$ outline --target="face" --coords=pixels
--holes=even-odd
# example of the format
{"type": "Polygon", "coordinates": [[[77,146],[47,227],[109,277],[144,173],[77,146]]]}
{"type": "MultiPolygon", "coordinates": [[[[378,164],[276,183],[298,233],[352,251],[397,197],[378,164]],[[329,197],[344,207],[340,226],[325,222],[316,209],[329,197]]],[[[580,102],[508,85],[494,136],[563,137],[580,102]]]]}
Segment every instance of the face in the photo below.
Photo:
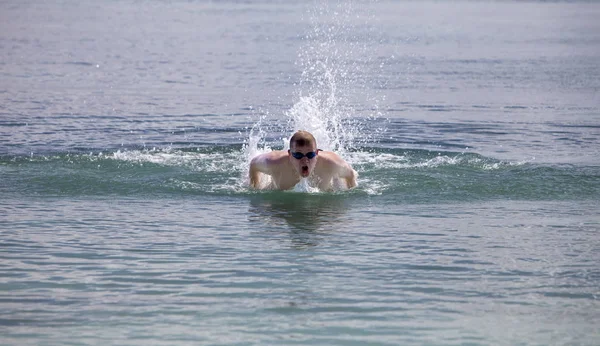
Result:
{"type": "Polygon", "coordinates": [[[317,161],[318,155],[317,155],[310,159],[305,155],[312,152],[317,153],[316,145],[310,146],[297,146],[294,144],[290,149],[288,153],[289,158],[290,162],[294,168],[300,176],[305,178],[309,176],[313,171],[317,161]],[[304,154],[304,156],[300,159],[295,158],[293,155],[295,153],[304,154]]]}

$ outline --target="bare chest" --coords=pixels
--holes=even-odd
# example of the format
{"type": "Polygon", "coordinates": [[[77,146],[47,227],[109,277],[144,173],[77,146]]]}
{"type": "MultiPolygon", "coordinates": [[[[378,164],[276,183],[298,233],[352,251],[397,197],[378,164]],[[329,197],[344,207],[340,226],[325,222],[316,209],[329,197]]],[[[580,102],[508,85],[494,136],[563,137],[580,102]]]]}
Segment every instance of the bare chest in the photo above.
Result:
{"type": "MultiPolygon", "coordinates": [[[[272,175],[272,189],[289,190],[293,188],[301,181],[301,177],[294,171],[285,169],[286,170],[281,170],[272,175]]],[[[316,167],[314,172],[307,178],[310,186],[317,187],[322,191],[328,191],[332,189],[332,184],[334,179],[333,175],[320,167],[316,167]]]]}

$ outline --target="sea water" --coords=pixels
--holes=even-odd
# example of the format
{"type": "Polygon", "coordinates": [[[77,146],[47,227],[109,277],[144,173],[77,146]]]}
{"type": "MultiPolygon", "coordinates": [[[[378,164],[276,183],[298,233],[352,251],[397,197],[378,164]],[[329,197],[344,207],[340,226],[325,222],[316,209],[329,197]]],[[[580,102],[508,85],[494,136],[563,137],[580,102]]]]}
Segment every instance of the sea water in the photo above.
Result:
{"type": "Polygon", "coordinates": [[[2,2],[0,10],[0,345],[136,344],[181,345],[422,345],[427,344],[516,345],[598,345],[600,318],[600,197],[600,4],[594,2],[496,1],[266,1],[80,2],[68,1],[2,2]],[[286,148],[288,138],[297,129],[313,131],[321,149],[338,151],[359,173],[357,189],[323,193],[302,182],[292,191],[255,191],[247,188],[248,161],[259,153],[286,148]]]}

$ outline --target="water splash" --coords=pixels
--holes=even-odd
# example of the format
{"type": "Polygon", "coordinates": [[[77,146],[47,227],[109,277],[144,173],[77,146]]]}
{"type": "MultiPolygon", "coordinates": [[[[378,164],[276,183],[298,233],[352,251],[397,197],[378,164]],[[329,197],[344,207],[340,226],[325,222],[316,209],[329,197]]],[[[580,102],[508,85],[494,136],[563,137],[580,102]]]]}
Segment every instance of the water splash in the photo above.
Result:
{"type": "MultiPolygon", "coordinates": [[[[239,180],[242,186],[248,186],[250,181],[249,174],[250,163],[253,158],[263,153],[271,151],[271,146],[266,141],[266,133],[262,122],[266,120],[266,115],[261,115],[258,122],[254,124],[249,133],[248,139],[244,141],[242,148],[242,154],[246,161],[240,161],[240,167],[238,167],[241,172],[241,175],[239,180]]],[[[259,181],[261,189],[262,188],[270,185],[271,181],[270,177],[263,174],[259,174],[260,176],[259,181]]]]}
{"type": "MultiPolygon", "coordinates": [[[[313,134],[317,142],[319,148],[323,150],[339,151],[343,149],[342,142],[344,135],[344,130],[341,125],[340,116],[331,106],[324,105],[323,102],[314,96],[300,97],[300,101],[293,106],[287,113],[290,128],[292,133],[298,130],[305,130],[313,134]]],[[[289,142],[286,141],[284,148],[289,149],[289,142]]]]}
{"type": "Polygon", "coordinates": [[[381,135],[385,121],[368,129],[367,123],[381,117],[378,98],[368,94],[372,89],[365,78],[373,75],[373,69],[381,68],[380,62],[374,63],[374,58],[368,48],[373,27],[369,23],[374,17],[368,15],[368,3],[363,3],[364,8],[356,8],[354,4],[343,1],[331,2],[318,2],[308,10],[305,20],[309,22],[311,30],[302,37],[304,43],[300,48],[296,65],[301,67],[302,72],[298,79],[296,101],[284,114],[283,118],[269,117],[268,112],[261,114],[259,119],[251,129],[242,149],[246,159],[243,169],[242,180],[247,183],[249,166],[252,158],[273,148],[285,150],[289,149],[289,139],[297,130],[306,130],[313,134],[316,139],[318,148],[329,151],[334,151],[346,158],[352,164],[352,154],[375,142],[375,136],[381,135]],[[269,130],[279,129],[280,136],[268,143],[269,130]],[[355,109],[356,104],[369,104],[368,109],[355,109]],[[280,124],[282,128],[277,128],[274,123],[280,124]]]}
{"type": "Polygon", "coordinates": [[[373,141],[372,137],[366,135],[366,124],[359,119],[372,119],[381,115],[377,110],[379,101],[377,96],[369,95],[369,82],[365,79],[365,75],[373,75],[373,69],[379,66],[373,63],[373,55],[368,49],[371,26],[374,17],[369,15],[368,2],[358,9],[354,3],[345,1],[327,2],[319,3],[309,9],[307,19],[311,24],[312,29],[304,38],[305,44],[299,52],[297,63],[302,69],[298,92],[299,101],[287,112],[288,124],[291,131],[303,129],[313,132],[321,149],[337,151],[343,155],[347,152],[373,141]],[[367,110],[354,108],[354,104],[372,104],[371,108],[367,110]]]}
{"type": "MultiPolygon", "coordinates": [[[[317,140],[319,148],[338,152],[342,154],[373,142],[374,138],[366,134],[364,121],[381,116],[378,96],[369,95],[366,76],[373,75],[373,69],[381,69],[380,62],[376,63],[369,47],[374,16],[369,14],[369,3],[356,4],[345,1],[323,1],[309,7],[303,19],[308,22],[311,28],[302,38],[303,44],[300,48],[296,64],[301,68],[302,72],[298,79],[296,101],[286,113],[284,118],[269,119],[269,127],[274,122],[284,121],[283,135],[272,144],[285,150],[289,148],[289,139],[296,130],[305,130],[311,132],[317,140]],[[358,110],[354,108],[354,104],[370,104],[371,108],[358,110]]],[[[243,152],[251,157],[264,150],[266,116],[262,116],[252,129],[243,152]]]]}
{"type": "Polygon", "coordinates": [[[309,183],[308,179],[304,178],[294,186],[295,187],[291,190],[295,192],[310,193],[317,193],[321,192],[319,188],[311,186],[309,183]]]}

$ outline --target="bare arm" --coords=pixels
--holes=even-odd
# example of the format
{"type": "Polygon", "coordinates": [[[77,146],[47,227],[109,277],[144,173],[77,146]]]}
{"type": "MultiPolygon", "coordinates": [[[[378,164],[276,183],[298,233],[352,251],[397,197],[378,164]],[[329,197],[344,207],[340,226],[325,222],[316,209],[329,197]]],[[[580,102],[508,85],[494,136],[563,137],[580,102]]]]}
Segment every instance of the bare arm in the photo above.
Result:
{"type": "Polygon", "coordinates": [[[340,177],[344,179],[345,179],[347,187],[350,189],[356,187],[357,185],[357,180],[356,180],[358,175],[356,171],[346,162],[344,160],[344,163],[341,168],[340,177]]]}
{"type": "Polygon", "coordinates": [[[249,173],[250,182],[250,186],[253,188],[257,188],[258,186],[259,176],[258,174],[259,172],[256,166],[251,163],[249,173]]]}
{"type": "Polygon", "coordinates": [[[253,188],[259,188],[259,174],[260,172],[268,174],[268,152],[257,156],[252,159],[250,163],[249,171],[250,185],[253,188]]]}
{"type": "Polygon", "coordinates": [[[272,152],[264,153],[259,155],[255,157],[251,160],[249,170],[250,186],[254,188],[260,188],[260,182],[259,173],[267,174],[272,176],[274,167],[277,166],[285,155],[282,151],[272,151],[272,152]]]}
{"type": "Polygon", "coordinates": [[[326,158],[333,167],[334,171],[338,177],[344,179],[348,188],[353,188],[357,186],[357,179],[358,175],[356,171],[343,159],[335,153],[331,152],[322,152],[326,158]]]}
{"type": "Polygon", "coordinates": [[[347,186],[349,189],[357,186],[357,176],[358,176],[357,172],[348,165],[349,171],[348,175],[345,178],[347,186]]]}

